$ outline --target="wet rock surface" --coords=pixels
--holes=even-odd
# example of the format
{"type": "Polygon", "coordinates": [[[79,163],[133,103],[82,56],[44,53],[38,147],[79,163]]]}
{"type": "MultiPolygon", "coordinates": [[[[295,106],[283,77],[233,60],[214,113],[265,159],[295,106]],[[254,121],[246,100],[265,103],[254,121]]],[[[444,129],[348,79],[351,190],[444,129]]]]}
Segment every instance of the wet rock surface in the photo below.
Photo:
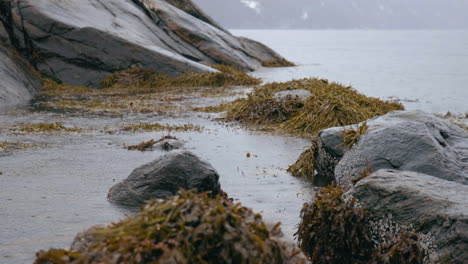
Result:
{"type": "Polygon", "coordinates": [[[465,263],[468,258],[468,203],[468,186],[436,177],[414,172],[390,170],[380,170],[358,182],[351,192],[354,197],[358,198],[361,205],[372,212],[376,216],[390,220],[404,226],[412,226],[416,231],[428,235],[435,248],[434,250],[440,263],[465,263]]]}
{"type": "Polygon", "coordinates": [[[339,146],[341,142],[341,131],[346,128],[333,128],[322,131],[319,137],[319,142],[318,167],[324,167],[321,177],[330,178],[333,170],[335,178],[340,185],[349,185],[351,179],[359,178],[365,168],[375,171],[382,169],[390,169],[419,172],[447,180],[464,184],[468,184],[468,133],[459,127],[432,115],[419,111],[396,111],[383,116],[367,121],[368,131],[359,139],[358,143],[347,150],[339,146]],[[334,162],[323,162],[320,166],[320,160],[332,161],[334,162]]]}
{"type": "Polygon", "coordinates": [[[176,139],[166,139],[162,141],[155,144],[153,147],[154,150],[169,151],[180,149],[184,146],[184,142],[180,140],[176,139]]]}
{"type": "Polygon", "coordinates": [[[110,189],[108,195],[108,199],[112,202],[121,205],[132,207],[143,205],[147,200],[159,198],[166,198],[176,194],[180,189],[190,190],[194,189],[200,192],[210,191],[214,194],[219,193],[221,189],[219,181],[219,176],[215,169],[209,164],[201,160],[191,152],[185,151],[180,152],[175,152],[164,156],[150,163],[144,165],[134,170],[130,176],[110,189]]]}
{"type": "Polygon", "coordinates": [[[44,75],[65,83],[98,87],[102,78],[116,71],[137,67],[150,68],[172,76],[177,76],[186,72],[204,72],[213,70],[203,64],[216,64],[225,63],[246,70],[259,68],[262,62],[259,58],[275,59],[280,56],[269,49],[264,52],[261,47],[250,51],[244,48],[240,40],[224,30],[220,29],[199,10],[190,5],[190,1],[178,1],[190,14],[183,11],[163,1],[156,0],[134,1],[102,1],[98,0],[72,1],[30,0],[21,1],[13,0],[1,0],[0,5],[0,19],[2,23],[0,30],[0,39],[6,39],[44,75]],[[264,55],[257,55],[252,52],[270,54],[271,58],[264,55]]]}
{"type": "MultiPolygon", "coordinates": [[[[16,105],[27,104],[39,90],[41,86],[41,82],[38,76],[34,74],[30,66],[19,56],[4,46],[0,40],[0,110],[16,105]]],[[[0,35],[1,33],[1,27],[0,29],[0,35]]]]}

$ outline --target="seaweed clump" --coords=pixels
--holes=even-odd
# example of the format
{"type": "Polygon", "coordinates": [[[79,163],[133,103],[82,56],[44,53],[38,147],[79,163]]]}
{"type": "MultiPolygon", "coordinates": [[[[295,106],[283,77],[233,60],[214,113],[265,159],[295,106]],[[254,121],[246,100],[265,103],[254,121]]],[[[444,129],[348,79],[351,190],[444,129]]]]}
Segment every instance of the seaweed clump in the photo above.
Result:
{"type": "Polygon", "coordinates": [[[415,264],[420,264],[427,263],[428,254],[421,244],[422,237],[418,233],[412,232],[403,232],[397,237],[389,238],[389,242],[382,243],[376,248],[375,253],[373,257],[372,264],[398,264],[402,263],[415,264]]]}
{"type": "Polygon", "coordinates": [[[198,73],[186,73],[174,78],[151,69],[135,68],[116,72],[104,78],[101,82],[102,89],[97,89],[60,83],[47,79],[43,79],[43,88],[35,103],[36,109],[75,111],[96,114],[106,114],[161,113],[175,113],[181,107],[172,103],[180,100],[185,96],[198,93],[204,89],[207,95],[224,93],[233,86],[256,85],[261,83],[260,79],[252,77],[246,73],[225,65],[211,66],[218,71],[198,73]]]}
{"type": "Polygon", "coordinates": [[[297,65],[292,62],[291,62],[284,58],[278,58],[280,59],[270,60],[262,62],[262,66],[265,67],[293,67],[297,65]]]}
{"type": "Polygon", "coordinates": [[[156,71],[149,69],[136,68],[117,72],[105,78],[101,81],[101,85],[103,88],[134,87],[134,86],[155,88],[162,87],[212,87],[233,86],[256,85],[261,83],[260,79],[252,77],[246,73],[226,65],[215,65],[211,67],[217,70],[217,72],[189,73],[185,73],[178,77],[173,78],[169,76],[156,71]]]}
{"type": "Polygon", "coordinates": [[[9,152],[9,151],[25,149],[32,148],[39,146],[38,144],[29,144],[18,142],[10,142],[0,141],[0,153],[5,152],[9,152]]]}
{"type": "Polygon", "coordinates": [[[220,111],[227,110],[227,119],[239,121],[243,123],[261,125],[269,125],[273,124],[277,127],[291,133],[304,136],[316,136],[320,130],[332,127],[356,124],[377,116],[383,115],[391,111],[404,109],[401,104],[389,101],[383,101],[379,99],[362,95],[350,86],[344,86],[337,83],[329,83],[328,80],[313,78],[307,79],[295,80],[283,83],[271,83],[256,87],[248,97],[239,99],[219,107],[220,111]],[[289,98],[285,101],[278,102],[275,98],[275,93],[283,91],[299,89],[309,90],[312,94],[310,97],[297,103],[298,98],[289,98]],[[288,107],[278,107],[278,104],[288,104],[288,107]]]}
{"type": "Polygon", "coordinates": [[[47,123],[27,124],[23,125],[19,128],[21,132],[31,133],[52,132],[78,132],[83,131],[79,128],[75,127],[65,127],[62,123],[58,122],[53,122],[55,123],[47,123]]]}
{"type": "Polygon", "coordinates": [[[423,236],[387,220],[380,220],[374,217],[366,210],[360,207],[356,199],[351,197],[346,199],[344,195],[345,191],[340,187],[330,186],[321,190],[316,194],[313,202],[305,204],[301,212],[301,221],[296,235],[298,239],[299,245],[312,263],[343,264],[356,264],[360,263],[377,264],[424,264],[428,257],[427,250],[424,246],[424,240],[423,236]]]}
{"type": "Polygon", "coordinates": [[[272,238],[272,231],[268,230],[260,215],[222,196],[211,199],[208,194],[197,194],[187,191],[181,191],[175,196],[166,200],[158,200],[150,202],[139,213],[120,222],[105,227],[94,229],[94,240],[88,244],[78,252],[72,252],[59,250],[39,251],[35,264],[55,263],[53,264],[72,263],[88,264],[93,263],[218,263],[287,263],[288,256],[283,255],[279,243],[272,238]],[[54,252],[66,258],[55,258],[54,252]]]}
{"type": "Polygon", "coordinates": [[[352,127],[345,129],[341,131],[342,137],[342,143],[341,145],[347,149],[350,149],[353,145],[357,143],[361,136],[365,134],[367,132],[368,128],[367,122],[363,122],[362,124],[358,124],[355,129],[352,127]]]}
{"type": "Polygon", "coordinates": [[[293,175],[293,176],[306,178],[310,178],[315,175],[315,167],[316,157],[318,149],[318,143],[315,137],[312,141],[312,145],[310,146],[303,152],[295,163],[289,167],[287,171],[293,175]]]}
{"type": "Polygon", "coordinates": [[[140,144],[127,146],[125,148],[128,150],[137,150],[143,152],[149,150],[153,148],[155,144],[162,142],[169,139],[177,140],[177,138],[169,135],[168,135],[166,136],[165,136],[156,141],[157,140],[152,139],[148,141],[142,142],[140,144]]]}
{"type": "Polygon", "coordinates": [[[197,125],[190,124],[176,125],[165,124],[155,123],[138,123],[136,124],[128,125],[123,128],[124,131],[134,132],[143,131],[168,131],[172,132],[173,131],[180,132],[193,131],[198,132],[202,131],[202,127],[201,127],[197,125]]]}
{"type": "Polygon", "coordinates": [[[357,207],[355,200],[347,201],[343,199],[343,190],[339,187],[326,187],[316,194],[314,203],[305,204],[301,212],[301,222],[298,230],[296,234],[300,247],[313,263],[340,263],[344,264],[349,263],[366,263],[371,260],[374,246],[370,234],[370,225],[367,212],[363,209],[357,207]]]}

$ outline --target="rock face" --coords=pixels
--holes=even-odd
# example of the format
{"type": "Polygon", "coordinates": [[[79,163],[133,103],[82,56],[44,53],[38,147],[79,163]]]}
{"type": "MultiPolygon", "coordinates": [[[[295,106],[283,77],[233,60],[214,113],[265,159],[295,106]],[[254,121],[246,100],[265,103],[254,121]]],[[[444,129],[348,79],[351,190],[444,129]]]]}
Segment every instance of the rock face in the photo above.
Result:
{"type": "Polygon", "coordinates": [[[453,263],[460,264],[465,263],[468,259],[468,186],[451,181],[443,180],[439,178],[419,173],[393,170],[380,170],[358,182],[351,192],[354,197],[358,198],[361,205],[377,216],[384,218],[391,216],[391,220],[401,225],[412,225],[417,231],[428,235],[433,241],[440,263],[453,263]]]}
{"type": "Polygon", "coordinates": [[[120,0],[110,1],[94,0],[72,1],[37,0],[0,0],[0,39],[6,39],[43,74],[57,80],[76,85],[99,86],[99,81],[104,77],[116,71],[137,67],[154,69],[171,76],[177,76],[186,72],[195,72],[214,71],[204,64],[227,64],[246,70],[258,69],[264,60],[273,60],[281,57],[270,49],[259,44],[253,49],[250,44],[246,49],[246,40],[238,39],[219,26],[188,0],[120,0]],[[183,7],[184,11],[170,4],[183,7]]]}
{"type": "Polygon", "coordinates": [[[108,197],[110,201],[121,205],[134,207],[139,206],[149,199],[164,198],[174,195],[181,189],[191,190],[195,189],[200,192],[211,191],[215,194],[220,193],[219,175],[211,165],[201,160],[192,153],[186,151],[182,152],[175,152],[162,157],[150,163],[144,165],[134,170],[129,177],[114,186],[109,190],[108,197]]]}
{"type": "Polygon", "coordinates": [[[341,131],[345,128],[333,128],[322,131],[319,136],[318,166],[319,177],[334,178],[342,185],[348,185],[351,178],[358,178],[366,167],[374,171],[382,169],[392,169],[419,172],[446,180],[464,184],[468,184],[468,133],[462,129],[444,120],[420,111],[396,111],[383,116],[367,121],[368,130],[349,151],[339,147],[341,143],[341,131]]]}
{"type": "Polygon", "coordinates": [[[3,46],[0,40],[0,111],[16,105],[25,104],[37,93],[41,86],[41,81],[38,76],[35,75],[27,62],[10,50],[3,46]]]}

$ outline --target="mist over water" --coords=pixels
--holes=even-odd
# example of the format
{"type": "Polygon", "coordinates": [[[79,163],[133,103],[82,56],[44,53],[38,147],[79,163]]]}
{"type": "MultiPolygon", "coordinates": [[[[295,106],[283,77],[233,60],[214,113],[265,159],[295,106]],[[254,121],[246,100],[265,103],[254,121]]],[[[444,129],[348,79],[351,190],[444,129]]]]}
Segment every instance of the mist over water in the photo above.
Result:
{"type": "Polygon", "coordinates": [[[327,30],[230,30],[236,35],[245,36],[265,43],[299,66],[291,68],[268,68],[255,72],[254,76],[261,77],[265,81],[284,81],[300,78],[317,77],[324,78],[347,85],[351,85],[360,92],[370,96],[378,97],[384,99],[400,98],[408,110],[421,110],[433,113],[444,113],[448,111],[459,113],[468,113],[468,31],[376,31],[354,30],[347,31],[327,30]]]}

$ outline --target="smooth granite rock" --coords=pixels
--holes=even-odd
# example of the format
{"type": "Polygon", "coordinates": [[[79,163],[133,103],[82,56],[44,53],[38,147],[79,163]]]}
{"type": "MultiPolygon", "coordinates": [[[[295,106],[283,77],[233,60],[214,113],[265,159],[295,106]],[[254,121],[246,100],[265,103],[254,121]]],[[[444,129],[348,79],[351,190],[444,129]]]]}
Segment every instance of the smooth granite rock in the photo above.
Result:
{"type": "Polygon", "coordinates": [[[175,195],[180,189],[191,190],[195,190],[199,192],[211,191],[214,195],[221,191],[219,180],[219,176],[215,169],[209,164],[201,160],[191,152],[185,151],[178,151],[164,156],[150,163],[144,165],[134,170],[129,177],[114,186],[109,190],[108,199],[114,203],[130,207],[137,207],[143,205],[147,200],[159,198],[163,199],[175,195]]]}
{"type": "Polygon", "coordinates": [[[245,70],[252,70],[261,66],[262,62],[259,58],[270,60],[280,56],[270,49],[260,47],[255,50],[246,49],[240,40],[221,28],[188,0],[116,0],[112,1],[94,0],[70,1],[42,0],[0,0],[0,39],[8,39],[14,48],[45,76],[70,84],[98,87],[101,79],[116,71],[137,67],[153,69],[172,76],[177,76],[186,72],[199,72],[216,71],[206,65],[223,63],[245,70]],[[168,3],[182,7],[187,13],[168,3]]]}
{"type": "Polygon", "coordinates": [[[395,111],[383,116],[372,119],[367,121],[368,130],[351,149],[346,150],[339,146],[341,142],[341,131],[347,127],[327,129],[319,133],[319,152],[317,162],[318,177],[337,180],[340,185],[348,186],[351,179],[359,178],[366,167],[374,171],[382,169],[390,169],[419,172],[447,180],[464,184],[468,184],[468,133],[459,127],[433,115],[418,111],[395,111]]]}
{"type": "Polygon", "coordinates": [[[39,90],[41,86],[41,80],[33,71],[29,64],[19,56],[9,49],[3,46],[1,41],[0,43],[0,110],[4,110],[14,106],[27,104],[39,90]]]}
{"type": "Polygon", "coordinates": [[[391,170],[380,170],[358,182],[349,193],[357,198],[360,204],[374,215],[381,218],[387,219],[404,226],[411,226],[418,232],[428,235],[436,247],[434,250],[440,263],[464,264],[468,259],[468,185],[446,180],[436,177],[414,172],[391,170]]]}

